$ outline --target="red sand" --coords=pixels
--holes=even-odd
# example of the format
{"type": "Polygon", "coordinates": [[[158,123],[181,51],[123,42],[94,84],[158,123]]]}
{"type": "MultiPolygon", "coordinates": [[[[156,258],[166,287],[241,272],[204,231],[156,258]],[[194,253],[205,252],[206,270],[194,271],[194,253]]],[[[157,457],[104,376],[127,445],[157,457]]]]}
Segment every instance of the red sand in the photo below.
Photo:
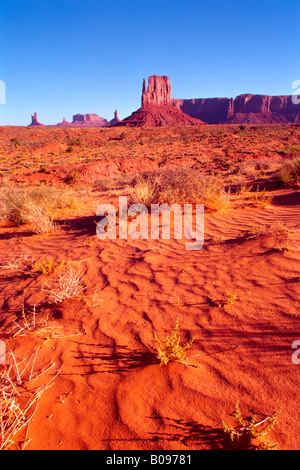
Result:
{"type": "Polygon", "coordinates": [[[278,445],[278,449],[299,449],[299,366],[292,362],[292,342],[300,339],[299,308],[300,218],[299,189],[290,188],[273,192],[273,203],[265,208],[235,206],[235,197],[231,208],[223,212],[205,215],[205,245],[200,251],[186,251],[183,240],[98,240],[95,233],[95,212],[97,201],[117,202],[116,196],[107,197],[96,193],[89,206],[70,215],[70,223],[57,232],[46,236],[32,234],[26,226],[17,228],[2,225],[0,232],[1,256],[7,258],[28,251],[35,261],[51,255],[58,263],[66,259],[84,268],[85,298],[68,300],[56,305],[48,304],[42,286],[51,275],[31,276],[15,271],[0,270],[1,329],[3,334],[13,328],[13,321],[20,321],[23,298],[26,312],[37,306],[37,321],[48,315],[60,338],[48,335],[7,338],[7,350],[13,350],[18,361],[29,356],[39,347],[35,366],[37,371],[54,364],[53,368],[29,388],[45,382],[59,371],[52,387],[45,391],[25,432],[17,439],[14,448],[22,447],[26,438],[26,449],[92,449],[183,450],[224,448],[222,421],[230,422],[237,401],[245,418],[256,414],[258,421],[282,408],[278,421],[267,440],[278,445]],[[195,339],[187,354],[189,362],[201,366],[197,369],[176,362],[161,367],[147,347],[147,343],[154,344],[154,332],[162,339],[171,332],[178,317],[182,340],[195,339]],[[251,238],[244,235],[254,226],[269,226],[279,221],[289,228],[289,250],[280,250],[286,243],[286,234],[267,234],[251,238]],[[225,303],[228,293],[237,295],[231,306],[225,303]]]}

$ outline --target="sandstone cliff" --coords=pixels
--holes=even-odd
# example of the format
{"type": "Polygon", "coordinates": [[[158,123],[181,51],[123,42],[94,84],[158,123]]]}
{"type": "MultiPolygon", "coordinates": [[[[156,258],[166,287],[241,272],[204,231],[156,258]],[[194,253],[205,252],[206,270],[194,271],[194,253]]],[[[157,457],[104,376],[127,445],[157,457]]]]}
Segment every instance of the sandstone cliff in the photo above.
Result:
{"type": "Polygon", "coordinates": [[[142,108],[146,106],[153,105],[157,106],[162,105],[168,105],[172,104],[171,93],[171,87],[169,77],[165,76],[160,77],[155,75],[149,77],[147,91],[146,88],[146,83],[144,78],[143,83],[141,104],[142,108]]]}
{"type": "Polygon", "coordinates": [[[292,101],[291,96],[274,96],[264,95],[244,94],[233,98],[211,98],[189,99],[173,99],[172,102],[176,107],[192,117],[200,119],[210,124],[227,123],[251,123],[255,124],[264,123],[277,123],[300,122],[300,105],[295,105],[292,101]]]}

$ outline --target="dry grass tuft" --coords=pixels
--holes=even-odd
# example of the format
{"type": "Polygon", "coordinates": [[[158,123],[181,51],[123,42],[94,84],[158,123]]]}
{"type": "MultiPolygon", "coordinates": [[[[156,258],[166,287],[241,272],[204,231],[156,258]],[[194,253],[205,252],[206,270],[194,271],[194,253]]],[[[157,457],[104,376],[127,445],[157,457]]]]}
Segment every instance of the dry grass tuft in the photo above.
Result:
{"type": "Polygon", "coordinates": [[[190,168],[179,167],[140,174],[133,179],[131,185],[131,197],[132,203],[139,203],[149,207],[151,204],[160,203],[173,204],[196,203],[203,204],[207,210],[214,211],[219,211],[227,207],[230,203],[230,194],[225,191],[224,185],[219,176],[213,175],[203,175],[200,171],[190,168]]]}
{"type": "Polygon", "coordinates": [[[78,297],[83,293],[84,289],[83,281],[82,280],[84,272],[84,269],[74,267],[69,264],[61,269],[57,270],[56,276],[47,282],[45,286],[43,287],[43,291],[47,293],[49,302],[60,303],[66,300],[78,297]]]}
{"type": "Polygon", "coordinates": [[[273,199],[273,196],[268,194],[267,190],[265,188],[261,191],[259,190],[259,186],[258,184],[256,191],[250,194],[249,198],[249,202],[256,207],[261,206],[265,206],[270,205],[273,199]]]}
{"type": "Polygon", "coordinates": [[[0,259],[0,270],[5,270],[23,272],[28,272],[29,268],[32,263],[32,255],[28,252],[22,252],[22,253],[12,256],[7,256],[3,258],[0,259]]]}
{"type": "Polygon", "coordinates": [[[298,157],[284,164],[280,170],[276,173],[277,178],[284,184],[282,185],[288,185],[292,183],[299,183],[300,181],[300,157],[298,157]]]}
{"type": "Polygon", "coordinates": [[[14,223],[15,225],[30,224],[36,234],[46,234],[58,229],[53,220],[54,212],[60,209],[73,207],[76,203],[76,197],[74,191],[53,187],[42,186],[36,189],[21,188],[10,184],[0,186],[0,221],[5,222],[9,221],[14,223]]]}
{"type": "MultiPolygon", "coordinates": [[[[25,361],[17,362],[12,350],[6,359],[10,359],[10,363],[0,375],[0,450],[5,450],[10,448],[14,443],[16,437],[23,428],[27,427],[36,410],[38,402],[45,390],[52,386],[59,371],[45,384],[40,386],[34,386],[34,381],[39,378],[45,375],[55,364],[37,374],[34,370],[38,349],[25,361]]],[[[25,435],[25,440],[22,449],[27,443],[25,435]]]]}

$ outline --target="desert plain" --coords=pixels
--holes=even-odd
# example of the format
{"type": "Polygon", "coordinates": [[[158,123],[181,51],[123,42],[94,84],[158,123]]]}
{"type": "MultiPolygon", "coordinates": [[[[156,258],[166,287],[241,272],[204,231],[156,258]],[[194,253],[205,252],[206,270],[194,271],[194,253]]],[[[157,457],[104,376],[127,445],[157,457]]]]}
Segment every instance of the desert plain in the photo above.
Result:
{"type": "MultiPolygon", "coordinates": [[[[300,347],[299,303],[300,297],[300,164],[292,178],[286,165],[300,158],[300,124],[232,125],[175,126],[162,128],[111,128],[0,127],[0,199],[1,213],[0,236],[0,339],[5,346],[5,361],[0,365],[1,449],[198,450],[266,448],[299,450],[299,363],[297,351],[300,347]],[[203,249],[186,251],[184,241],[176,239],[99,239],[96,233],[98,204],[108,203],[117,206],[119,196],[132,197],[137,177],[154,172],[182,170],[216,177],[222,186],[223,204],[205,205],[203,249]],[[156,352],[173,333],[180,345],[188,345],[185,358],[162,363],[156,352]],[[245,432],[241,439],[230,439],[227,429],[245,432]],[[258,429],[263,428],[261,435],[255,437],[249,431],[258,429]],[[237,406],[241,414],[233,416],[237,406]]],[[[182,204],[196,201],[180,200],[182,204]]]]}

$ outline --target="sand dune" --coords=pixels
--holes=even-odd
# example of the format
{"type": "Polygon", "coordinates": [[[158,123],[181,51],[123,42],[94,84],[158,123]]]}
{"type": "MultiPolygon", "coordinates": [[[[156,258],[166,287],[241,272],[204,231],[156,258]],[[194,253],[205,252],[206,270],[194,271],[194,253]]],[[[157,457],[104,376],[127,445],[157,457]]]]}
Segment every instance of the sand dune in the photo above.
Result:
{"type": "MultiPolygon", "coordinates": [[[[28,425],[13,446],[17,448],[27,443],[26,449],[146,449],[185,450],[225,448],[222,420],[230,421],[237,401],[245,416],[256,415],[259,420],[281,409],[278,422],[267,438],[270,443],[277,443],[280,449],[299,449],[299,415],[298,366],[292,363],[292,342],[300,338],[299,310],[300,220],[299,190],[294,188],[274,190],[272,203],[264,208],[239,203],[239,197],[233,195],[231,207],[219,213],[205,213],[205,246],[199,251],[187,251],[183,240],[98,240],[95,230],[95,209],[97,202],[108,201],[105,193],[93,193],[88,204],[70,216],[71,224],[61,224],[59,231],[46,235],[33,235],[26,226],[15,227],[2,223],[0,234],[1,267],[0,278],[1,332],[7,343],[7,351],[13,350],[18,361],[24,360],[38,347],[35,368],[38,372],[52,365],[51,370],[27,387],[35,387],[59,372],[51,388],[45,390],[28,425]],[[80,298],[70,299],[58,304],[49,303],[44,288],[55,273],[36,275],[28,270],[3,268],[4,261],[26,253],[31,261],[51,256],[58,263],[65,261],[83,269],[84,291],[80,298]],[[187,362],[200,367],[193,367],[174,362],[162,366],[147,345],[154,344],[154,333],[162,339],[171,332],[178,317],[182,342],[194,338],[194,342],[187,352],[187,362]],[[12,338],[12,332],[17,331],[15,322],[22,324],[22,306],[27,315],[36,307],[36,321],[47,318],[52,329],[12,338]],[[280,222],[287,227],[288,232],[276,232],[273,227],[280,222]]],[[[113,195],[108,200],[117,203],[117,196],[113,195]]]]}

